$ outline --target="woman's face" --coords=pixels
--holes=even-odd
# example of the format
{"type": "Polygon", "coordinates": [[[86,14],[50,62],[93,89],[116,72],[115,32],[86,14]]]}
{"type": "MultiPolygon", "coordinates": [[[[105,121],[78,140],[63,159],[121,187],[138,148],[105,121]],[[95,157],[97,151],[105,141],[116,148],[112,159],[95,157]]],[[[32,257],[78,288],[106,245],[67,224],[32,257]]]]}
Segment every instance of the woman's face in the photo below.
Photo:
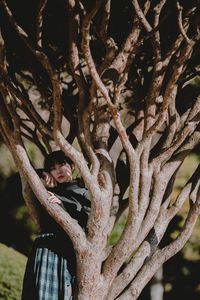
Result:
{"type": "Polygon", "coordinates": [[[50,173],[55,180],[59,183],[61,183],[68,182],[72,180],[72,167],[67,163],[65,162],[61,164],[59,163],[55,163],[50,169],[50,173]]]}

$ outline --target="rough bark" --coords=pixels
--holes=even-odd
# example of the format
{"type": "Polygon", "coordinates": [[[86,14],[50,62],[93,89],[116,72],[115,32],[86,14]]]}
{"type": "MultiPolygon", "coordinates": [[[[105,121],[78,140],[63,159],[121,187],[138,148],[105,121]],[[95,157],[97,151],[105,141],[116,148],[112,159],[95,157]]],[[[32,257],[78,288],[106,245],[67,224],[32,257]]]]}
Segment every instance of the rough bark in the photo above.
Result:
{"type": "Polygon", "coordinates": [[[1,136],[12,154],[21,175],[26,203],[34,220],[40,225],[37,207],[39,202],[72,239],[76,253],[78,288],[76,300],[137,299],[144,287],[164,263],[181,249],[189,238],[199,214],[200,191],[199,166],[174,201],[173,196],[174,183],[178,171],[187,155],[199,144],[200,109],[199,86],[192,86],[194,91],[188,98],[183,94],[199,74],[198,65],[193,63],[198,56],[199,34],[199,12],[198,1],[193,1],[191,5],[184,1],[171,6],[170,1],[160,0],[156,4],[151,1],[143,1],[143,5],[137,1],[127,1],[130,14],[126,15],[121,5],[122,15],[121,25],[124,36],[122,40],[112,25],[120,1],[78,1],[70,0],[61,2],[60,10],[43,0],[34,6],[35,12],[34,29],[30,29],[14,6],[12,1],[0,0],[0,7],[2,15],[0,42],[0,130],[1,136]],[[44,155],[59,147],[70,157],[77,167],[89,191],[91,199],[91,209],[86,232],[58,205],[48,205],[47,192],[29,161],[24,143],[26,139],[33,141],[44,155]],[[161,249],[160,244],[170,221],[174,218],[189,197],[191,204],[183,227],[177,238],[170,244],[161,249]],[[119,217],[127,207],[128,209],[126,225],[117,243],[111,247],[107,245],[108,238],[119,217]],[[64,20],[62,32],[55,31],[62,42],[59,43],[49,28],[52,14],[59,20],[64,20]],[[46,112],[45,118],[31,92],[31,88],[35,89],[46,112]],[[63,125],[67,119],[69,125],[68,136],[63,125]],[[21,67],[16,64],[15,56],[20,59],[21,67]],[[11,41],[14,37],[16,41],[16,50],[11,41]],[[73,143],[76,138],[79,144],[77,148],[73,143]],[[19,54],[20,50],[24,55],[24,61],[19,54]]]}

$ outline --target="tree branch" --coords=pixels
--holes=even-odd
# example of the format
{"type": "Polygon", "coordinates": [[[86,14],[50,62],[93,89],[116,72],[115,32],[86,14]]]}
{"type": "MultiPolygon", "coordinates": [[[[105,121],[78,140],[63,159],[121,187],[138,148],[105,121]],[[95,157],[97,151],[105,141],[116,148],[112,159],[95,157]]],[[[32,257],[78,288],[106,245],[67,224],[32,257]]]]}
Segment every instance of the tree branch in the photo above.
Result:
{"type": "Polygon", "coordinates": [[[152,27],[148,21],[147,20],[139,5],[137,0],[133,0],[132,2],[135,9],[135,11],[139,20],[146,30],[148,32],[152,31],[152,27]]]}
{"type": "Polygon", "coordinates": [[[41,49],[38,47],[36,49],[32,46],[28,40],[28,36],[27,35],[22,28],[18,25],[16,23],[9,8],[4,0],[1,0],[1,3],[0,3],[4,10],[13,28],[18,35],[23,41],[28,48],[37,59],[44,68],[46,71],[48,75],[52,85],[53,93],[54,107],[53,105],[54,113],[54,131],[59,130],[61,126],[61,100],[60,85],[58,76],[52,67],[47,56],[43,53],[41,49]]]}
{"type": "Polygon", "coordinates": [[[30,119],[35,125],[38,129],[42,135],[44,134],[48,136],[50,138],[52,138],[52,133],[48,125],[47,124],[41,117],[37,112],[34,106],[27,95],[27,97],[25,96],[18,90],[12,85],[9,78],[7,78],[6,83],[7,86],[12,95],[16,97],[18,100],[18,106],[30,119]]]}
{"type": "Polygon", "coordinates": [[[42,47],[42,33],[43,17],[44,12],[47,2],[47,0],[40,0],[38,6],[36,16],[36,42],[38,46],[42,47]]]}
{"type": "Polygon", "coordinates": [[[144,241],[139,248],[136,253],[127,265],[119,275],[114,279],[111,290],[110,291],[108,296],[108,300],[111,300],[116,299],[117,295],[118,297],[122,292],[128,285],[133,279],[144,263],[147,257],[149,256],[150,252],[150,246],[148,242],[144,241]]]}
{"type": "Polygon", "coordinates": [[[145,141],[152,138],[152,137],[155,133],[162,125],[164,123],[170,102],[173,101],[173,100],[176,95],[177,91],[176,87],[176,83],[180,76],[184,67],[185,62],[188,60],[192,52],[193,48],[192,44],[188,44],[183,50],[178,59],[177,63],[177,67],[176,67],[167,84],[167,86],[164,92],[162,104],[160,111],[160,113],[157,119],[151,127],[145,132],[142,140],[138,145],[137,149],[136,150],[138,153],[143,148],[145,141]]]}
{"type": "Polygon", "coordinates": [[[68,3],[69,24],[70,32],[69,36],[70,40],[70,63],[73,75],[79,90],[79,101],[78,110],[79,132],[79,139],[90,160],[92,164],[92,174],[95,174],[97,176],[99,168],[99,163],[94,151],[91,139],[90,129],[91,105],[86,109],[87,102],[86,104],[86,98],[88,95],[88,88],[81,67],[77,45],[78,41],[77,32],[79,15],[78,17],[78,12],[76,12],[76,8],[74,0],[69,0],[68,3]]]}
{"type": "Polygon", "coordinates": [[[176,4],[176,7],[178,15],[178,26],[180,31],[186,42],[187,43],[189,44],[193,42],[188,38],[188,37],[185,30],[184,29],[182,17],[183,6],[182,8],[178,1],[177,0],[176,4]]]}
{"type": "Polygon", "coordinates": [[[58,205],[50,205],[47,199],[49,196],[40,179],[36,173],[33,169],[28,158],[25,150],[23,146],[20,142],[15,140],[15,143],[12,137],[13,146],[12,149],[13,156],[17,159],[17,166],[19,170],[23,173],[36,197],[44,207],[50,215],[63,229],[69,236],[73,243],[75,249],[78,253],[82,251],[86,246],[86,238],[85,234],[83,230],[77,222],[77,221],[72,218],[63,208],[58,205]]]}
{"type": "Polygon", "coordinates": [[[159,268],[166,261],[177,253],[185,244],[191,235],[199,215],[200,211],[200,188],[197,194],[197,199],[190,212],[185,222],[184,226],[179,235],[174,241],[167,246],[160,250],[157,250],[150,260],[146,263],[133,281],[128,290],[121,295],[118,299],[123,300],[127,299],[131,296],[133,300],[138,298],[143,288],[159,268]]]}

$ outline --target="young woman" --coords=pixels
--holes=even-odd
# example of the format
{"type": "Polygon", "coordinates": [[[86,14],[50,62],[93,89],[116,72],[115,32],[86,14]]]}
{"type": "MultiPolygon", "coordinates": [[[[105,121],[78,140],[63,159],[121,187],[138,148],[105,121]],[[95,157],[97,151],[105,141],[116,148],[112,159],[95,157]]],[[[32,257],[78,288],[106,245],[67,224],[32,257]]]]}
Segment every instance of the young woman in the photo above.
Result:
{"type": "MultiPolygon", "coordinates": [[[[64,300],[73,299],[73,291],[72,286],[74,282],[76,267],[76,261],[72,243],[70,239],[58,224],[49,216],[45,210],[41,207],[40,217],[42,230],[41,234],[35,240],[32,251],[28,259],[23,283],[22,300],[64,300]]],[[[61,204],[64,209],[84,228],[86,228],[88,216],[90,209],[90,203],[87,190],[82,186],[78,180],[73,180],[72,175],[74,168],[72,161],[61,151],[54,151],[45,158],[44,165],[43,181],[45,185],[50,191],[49,202],[61,204]]]]}

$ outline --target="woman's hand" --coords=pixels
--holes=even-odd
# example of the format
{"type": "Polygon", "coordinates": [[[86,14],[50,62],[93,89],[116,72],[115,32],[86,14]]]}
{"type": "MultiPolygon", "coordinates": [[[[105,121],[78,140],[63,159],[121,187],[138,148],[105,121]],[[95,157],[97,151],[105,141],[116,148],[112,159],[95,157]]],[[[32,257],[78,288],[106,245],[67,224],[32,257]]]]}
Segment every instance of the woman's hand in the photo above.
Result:
{"type": "Polygon", "coordinates": [[[46,188],[53,188],[57,186],[57,182],[56,181],[52,176],[50,173],[44,172],[43,172],[42,176],[43,175],[41,179],[43,183],[46,188]]]}
{"type": "Polygon", "coordinates": [[[54,193],[48,191],[48,193],[50,196],[48,198],[49,203],[60,204],[63,202],[54,195],[56,194],[52,194],[54,193]]]}

